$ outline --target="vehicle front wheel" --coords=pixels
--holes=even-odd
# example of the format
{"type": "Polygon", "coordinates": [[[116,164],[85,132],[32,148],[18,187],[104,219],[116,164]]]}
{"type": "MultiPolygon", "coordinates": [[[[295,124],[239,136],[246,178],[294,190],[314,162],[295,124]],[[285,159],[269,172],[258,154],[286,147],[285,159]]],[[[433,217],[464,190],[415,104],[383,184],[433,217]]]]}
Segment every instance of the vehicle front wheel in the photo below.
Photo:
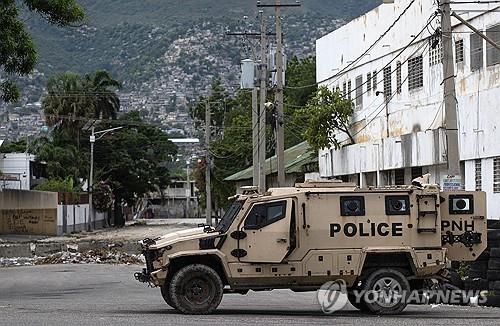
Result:
{"type": "Polygon", "coordinates": [[[169,289],[170,282],[169,281],[165,281],[165,284],[160,287],[161,293],[162,296],[164,300],[170,307],[175,308],[175,307],[172,301],[171,293],[169,289]]]}
{"type": "Polygon", "coordinates": [[[370,274],[364,283],[363,290],[365,290],[365,303],[368,310],[374,314],[384,315],[399,314],[404,310],[407,304],[407,300],[410,290],[410,286],[406,277],[399,271],[392,269],[379,269],[370,274]]]}
{"type": "Polygon", "coordinates": [[[205,265],[199,264],[192,264],[184,267],[177,271],[170,281],[169,290],[172,304],[176,309],[185,314],[209,314],[215,311],[222,300],[223,292],[223,284],[217,272],[213,269],[205,265]]]}

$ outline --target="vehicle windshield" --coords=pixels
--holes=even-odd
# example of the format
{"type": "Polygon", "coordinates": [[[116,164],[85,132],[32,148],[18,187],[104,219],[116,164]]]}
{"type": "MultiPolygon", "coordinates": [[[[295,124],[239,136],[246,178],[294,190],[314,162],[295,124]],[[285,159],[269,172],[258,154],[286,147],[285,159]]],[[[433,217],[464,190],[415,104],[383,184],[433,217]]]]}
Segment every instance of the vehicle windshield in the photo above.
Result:
{"type": "Polygon", "coordinates": [[[244,202],[240,201],[235,201],[225,213],[224,215],[218,224],[215,229],[215,231],[222,232],[226,232],[233,222],[235,218],[240,210],[244,202]]]}

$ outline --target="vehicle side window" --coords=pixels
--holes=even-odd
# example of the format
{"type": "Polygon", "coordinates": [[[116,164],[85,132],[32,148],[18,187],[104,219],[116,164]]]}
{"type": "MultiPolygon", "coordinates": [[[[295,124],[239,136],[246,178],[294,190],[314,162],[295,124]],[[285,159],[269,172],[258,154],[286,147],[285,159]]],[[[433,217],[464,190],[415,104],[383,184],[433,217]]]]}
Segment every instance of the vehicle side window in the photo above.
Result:
{"type": "Polygon", "coordinates": [[[403,195],[401,196],[386,196],[385,199],[386,215],[410,215],[410,201],[409,196],[403,195]]]}
{"type": "Polygon", "coordinates": [[[279,220],[283,219],[286,215],[286,201],[280,201],[276,202],[261,204],[254,205],[247,217],[244,225],[245,229],[259,229],[263,227],[271,224],[279,220]]]}
{"type": "Polygon", "coordinates": [[[340,196],[340,206],[341,216],[365,216],[365,198],[362,196],[340,196]]]}
{"type": "Polygon", "coordinates": [[[455,215],[466,214],[474,214],[474,196],[472,195],[450,195],[449,198],[449,214],[455,215]]]}

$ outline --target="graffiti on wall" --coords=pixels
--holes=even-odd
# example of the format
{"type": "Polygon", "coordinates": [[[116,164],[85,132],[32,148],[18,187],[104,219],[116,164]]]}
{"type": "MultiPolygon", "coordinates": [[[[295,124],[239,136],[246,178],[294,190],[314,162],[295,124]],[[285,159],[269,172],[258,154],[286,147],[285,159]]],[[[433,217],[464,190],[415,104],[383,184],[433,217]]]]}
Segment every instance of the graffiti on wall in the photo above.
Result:
{"type": "Polygon", "coordinates": [[[57,213],[56,209],[35,209],[31,210],[1,210],[0,232],[10,234],[44,234],[51,235],[55,233],[57,219],[56,215],[57,213]]]}

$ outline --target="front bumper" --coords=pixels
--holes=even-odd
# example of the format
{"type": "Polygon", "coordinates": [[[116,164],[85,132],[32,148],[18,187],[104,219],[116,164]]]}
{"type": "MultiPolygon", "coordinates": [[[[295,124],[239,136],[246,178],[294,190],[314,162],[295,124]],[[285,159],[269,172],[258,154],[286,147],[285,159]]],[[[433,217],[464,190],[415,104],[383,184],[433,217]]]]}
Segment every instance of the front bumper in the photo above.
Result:
{"type": "Polygon", "coordinates": [[[133,273],[136,280],[143,283],[147,283],[152,286],[161,286],[166,278],[167,272],[165,267],[160,268],[156,268],[154,263],[158,258],[158,251],[145,248],[142,252],[145,258],[146,262],[146,267],[140,272],[133,273]]]}

